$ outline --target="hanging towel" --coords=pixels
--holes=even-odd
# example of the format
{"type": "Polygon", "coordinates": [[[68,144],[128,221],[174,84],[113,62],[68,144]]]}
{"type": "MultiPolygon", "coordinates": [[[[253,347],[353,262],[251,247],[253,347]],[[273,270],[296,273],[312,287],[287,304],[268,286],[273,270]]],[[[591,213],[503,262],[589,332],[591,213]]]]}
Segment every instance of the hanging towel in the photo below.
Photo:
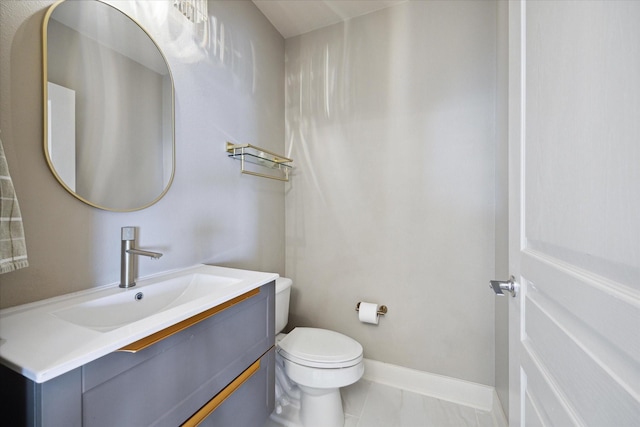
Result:
{"type": "Polygon", "coordinates": [[[27,254],[22,219],[17,199],[12,181],[9,172],[7,161],[4,152],[2,142],[0,139],[0,274],[16,270],[28,266],[27,254]]]}

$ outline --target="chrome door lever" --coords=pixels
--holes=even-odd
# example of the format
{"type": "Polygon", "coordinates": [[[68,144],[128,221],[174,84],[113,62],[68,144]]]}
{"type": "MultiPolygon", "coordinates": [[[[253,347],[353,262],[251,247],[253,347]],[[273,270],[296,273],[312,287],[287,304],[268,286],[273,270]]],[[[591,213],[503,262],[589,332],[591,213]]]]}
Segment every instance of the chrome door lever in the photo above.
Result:
{"type": "Polygon", "coordinates": [[[504,290],[510,293],[512,297],[515,297],[517,292],[516,288],[515,279],[512,275],[508,281],[490,280],[490,286],[498,296],[504,296],[504,290]]]}

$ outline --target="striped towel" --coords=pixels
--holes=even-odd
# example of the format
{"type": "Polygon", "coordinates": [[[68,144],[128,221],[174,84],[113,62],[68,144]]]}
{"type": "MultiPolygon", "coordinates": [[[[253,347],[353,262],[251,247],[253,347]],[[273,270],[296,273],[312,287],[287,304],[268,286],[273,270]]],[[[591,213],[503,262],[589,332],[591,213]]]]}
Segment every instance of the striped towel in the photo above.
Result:
{"type": "Polygon", "coordinates": [[[2,142],[0,139],[0,274],[16,270],[28,266],[26,246],[22,220],[18,203],[12,181],[9,172],[7,161],[4,152],[2,142]]]}

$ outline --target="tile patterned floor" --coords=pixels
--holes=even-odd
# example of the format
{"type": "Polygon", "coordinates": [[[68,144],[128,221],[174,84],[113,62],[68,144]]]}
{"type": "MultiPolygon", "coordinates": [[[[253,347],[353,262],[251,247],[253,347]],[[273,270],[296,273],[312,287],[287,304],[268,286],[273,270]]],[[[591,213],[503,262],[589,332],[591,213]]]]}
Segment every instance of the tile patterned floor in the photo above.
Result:
{"type": "MultiPolygon", "coordinates": [[[[358,383],[342,389],[343,405],[345,413],[345,427],[494,427],[498,425],[491,413],[403,390],[373,382],[361,379],[358,383]]],[[[264,427],[282,427],[281,425],[269,420],[264,427]]]]}

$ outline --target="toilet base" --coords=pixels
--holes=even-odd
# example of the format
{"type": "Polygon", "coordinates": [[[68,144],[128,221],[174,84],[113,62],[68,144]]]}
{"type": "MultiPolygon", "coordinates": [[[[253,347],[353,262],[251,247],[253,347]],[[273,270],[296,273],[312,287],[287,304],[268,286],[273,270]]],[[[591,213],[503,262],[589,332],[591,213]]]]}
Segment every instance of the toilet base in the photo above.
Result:
{"type": "Polygon", "coordinates": [[[341,396],[339,388],[328,388],[322,389],[306,387],[292,382],[284,375],[282,358],[276,356],[276,396],[275,408],[270,418],[286,427],[344,427],[344,415],[341,396]]]}
{"type": "MultiPolygon", "coordinates": [[[[313,409],[306,411],[301,411],[302,402],[294,402],[281,406],[278,412],[276,409],[269,417],[274,421],[286,427],[313,427],[317,426],[326,427],[344,427],[344,417],[339,389],[337,398],[340,402],[339,411],[337,414],[335,410],[330,410],[326,412],[317,411],[318,406],[313,406],[315,402],[305,407],[313,409]],[[305,414],[306,424],[302,419],[303,412],[305,414]],[[330,411],[334,415],[328,415],[330,411]],[[332,417],[332,420],[327,419],[332,417]]],[[[326,400],[335,400],[335,394],[326,400]]],[[[335,405],[331,405],[335,408],[335,405]]]]}
{"type": "Polygon", "coordinates": [[[340,391],[338,388],[326,389],[319,389],[311,388],[299,385],[301,391],[300,410],[300,419],[304,427],[344,427],[344,415],[340,391]]]}

